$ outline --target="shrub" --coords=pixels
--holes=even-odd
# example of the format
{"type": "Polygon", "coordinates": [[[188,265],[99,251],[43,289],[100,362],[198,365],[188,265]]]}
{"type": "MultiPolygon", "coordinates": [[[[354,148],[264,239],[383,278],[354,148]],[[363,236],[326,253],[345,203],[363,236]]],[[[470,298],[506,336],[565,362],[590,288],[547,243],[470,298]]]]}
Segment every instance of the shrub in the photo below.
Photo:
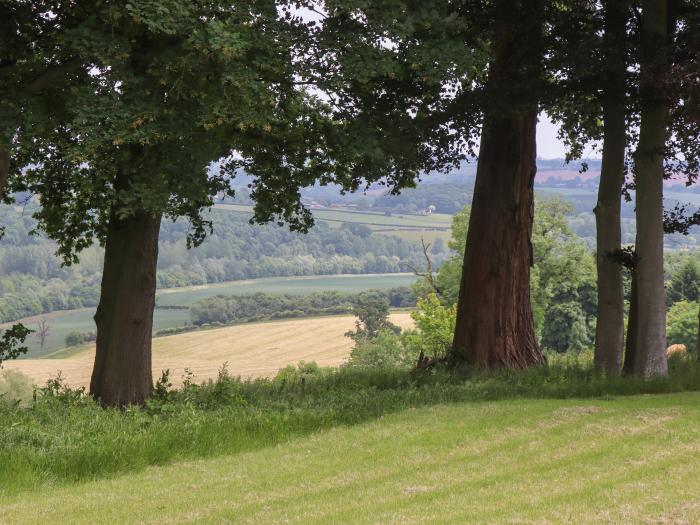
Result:
{"type": "Polygon", "coordinates": [[[5,370],[0,373],[0,402],[13,404],[18,403],[24,405],[29,403],[33,397],[34,385],[31,379],[17,370],[5,370]]]}
{"type": "Polygon", "coordinates": [[[289,365],[278,372],[274,379],[274,382],[283,384],[294,383],[304,383],[309,379],[316,377],[320,377],[324,371],[316,362],[306,362],[302,360],[296,365],[289,365]]]}
{"type": "Polygon", "coordinates": [[[425,356],[436,357],[444,357],[452,343],[456,322],[456,303],[449,307],[443,306],[436,294],[432,293],[426,297],[418,300],[417,307],[411,314],[418,330],[409,334],[408,339],[410,346],[424,352],[425,356]]]}
{"type": "Polygon", "coordinates": [[[409,343],[409,337],[412,332],[403,335],[397,334],[392,329],[382,329],[373,337],[356,337],[354,347],[349,357],[348,366],[358,368],[368,369],[375,368],[379,369],[402,368],[407,368],[413,365],[417,360],[420,350],[409,343]]]}
{"type": "Polygon", "coordinates": [[[77,346],[82,344],[86,341],[83,333],[74,331],[67,334],[65,338],[65,345],[69,347],[77,346]]]}

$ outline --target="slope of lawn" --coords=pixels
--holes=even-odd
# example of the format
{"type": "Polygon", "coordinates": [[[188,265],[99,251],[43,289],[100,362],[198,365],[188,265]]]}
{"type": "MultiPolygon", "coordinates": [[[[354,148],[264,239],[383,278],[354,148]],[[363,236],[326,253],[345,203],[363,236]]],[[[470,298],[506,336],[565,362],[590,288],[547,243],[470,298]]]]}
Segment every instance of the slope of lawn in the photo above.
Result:
{"type": "Polygon", "coordinates": [[[173,464],[76,484],[45,485],[38,490],[0,497],[0,523],[456,523],[697,523],[700,507],[700,393],[681,393],[596,399],[519,399],[465,402],[410,408],[353,426],[341,426],[247,452],[173,464]]]}

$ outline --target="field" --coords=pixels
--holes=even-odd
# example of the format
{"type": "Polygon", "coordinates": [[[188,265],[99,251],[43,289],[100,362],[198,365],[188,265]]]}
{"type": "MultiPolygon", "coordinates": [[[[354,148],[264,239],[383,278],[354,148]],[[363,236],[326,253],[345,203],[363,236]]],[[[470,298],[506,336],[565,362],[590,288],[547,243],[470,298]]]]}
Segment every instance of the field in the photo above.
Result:
{"type": "Polygon", "coordinates": [[[407,273],[398,273],[394,274],[334,275],[277,278],[268,278],[221,283],[162,290],[157,293],[157,306],[188,306],[199,300],[222,294],[227,295],[245,294],[261,292],[275,294],[296,294],[300,295],[329,290],[342,292],[353,293],[369,289],[384,289],[411,285],[415,280],[415,275],[407,273]]]}
{"type": "MultiPolygon", "coordinates": [[[[188,306],[199,300],[221,294],[243,294],[259,292],[272,293],[306,294],[326,290],[332,290],[351,293],[373,288],[380,289],[412,285],[416,277],[411,274],[372,274],[370,275],[340,275],[276,278],[237,281],[205,285],[160,290],[157,295],[157,305],[162,306],[188,306]]],[[[51,326],[43,352],[34,336],[29,335],[28,342],[29,351],[26,358],[45,357],[65,346],[64,341],[67,334],[74,331],[85,332],[95,331],[93,308],[80,310],[62,311],[21,320],[28,327],[34,330],[38,318],[46,318],[51,326]]],[[[186,324],[189,320],[189,314],[187,310],[157,308],[154,317],[154,332],[186,324]]]]}
{"type": "Polygon", "coordinates": [[[0,498],[0,522],[9,524],[36,523],[368,523],[509,523],[513,524],[568,523],[643,523],[696,524],[700,513],[700,432],[700,393],[687,393],[586,400],[541,400],[529,399],[458,403],[407,409],[356,425],[341,426],[254,450],[205,459],[184,461],[84,483],[66,483],[0,498]]]}
{"type": "MultiPolygon", "coordinates": [[[[438,237],[448,240],[452,216],[447,214],[435,213],[428,215],[403,214],[387,215],[381,212],[362,211],[350,209],[313,209],[312,213],[316,219],[338,227],[345,223],[362,224],[368,226],[377,233],[391,235],[395,235],[412,240],[419,241],[421,237],[431,241],[438,237]]],[[[219,204],[214,208],[240,213],[251,214],[252,207],[248,205],[228,204],[219,204]]]]}
{"type": "MultiPolygon", "coordinates": [[[[245,324],[209,330],[191,332],[153,339],[153,365],[154,377],[158,378],[163,370],[169,369],[174,382],[178,383],[187,368],[195,374],[195,380],[200,381],[216,377],[220,368],[226,363],[228,371],[235,376],[250,377],[271,376],[289,364],[295,364],[301,361],[315,361],[322,366],[337,366],[347,359],[353,342],[343,334],[354,328],[355,317],[351,315],[245,324]]],[[[7,362],[2,365],[7,369],[19,370],[31,378],[38,384],[43,384],[60,371],[67,383],[74,387],[88,386],[94,360],[94,345],[79,349],[60,352],[49,359],[26,359],[7,362]]],[[[395,324],[405,327],[413,324],[408,313],[394,313],[390,318],[395,324]]]]}

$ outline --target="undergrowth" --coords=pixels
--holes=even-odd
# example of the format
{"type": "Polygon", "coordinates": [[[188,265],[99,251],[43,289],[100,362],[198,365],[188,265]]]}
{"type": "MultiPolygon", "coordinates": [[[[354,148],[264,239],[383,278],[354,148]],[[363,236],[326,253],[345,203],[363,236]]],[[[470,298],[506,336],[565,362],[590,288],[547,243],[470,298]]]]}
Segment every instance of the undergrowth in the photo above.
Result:
{"type": "Polygon", "coordinates": [[[167,373],[158,381],[152,400],[145,406],[119,410],[100,406],[81,389],[70,389],[58,377],[36,391],[29,403],[0,402],[0,496],[35,489],[47,484],[87,480],[178,460],[234,453],[272,445],[334,426],[355,424],[406,408],[445,403],[486,401],[519,398],[587,398],[700,390],[700,366],[688,357],[670,360],[670,376],[665,379],[604,378],[594,375],[589,354],[550,356],[548,366],[515,373],[435,370],[419,375],[397,370],[324,369],[310,363],[284,369],[273,379],[245,380],[231,377],[223,367],[217,380],[198,385],[190,374],[183,378],[182,386],[174,389],[167,373]]]}

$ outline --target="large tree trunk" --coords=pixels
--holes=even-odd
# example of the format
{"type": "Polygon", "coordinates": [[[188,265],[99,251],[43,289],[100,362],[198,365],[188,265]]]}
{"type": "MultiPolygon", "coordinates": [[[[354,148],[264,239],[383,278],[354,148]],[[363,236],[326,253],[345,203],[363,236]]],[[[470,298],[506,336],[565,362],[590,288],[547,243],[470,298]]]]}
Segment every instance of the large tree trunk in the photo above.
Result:
{"type": "Polygon", "coordinates": [[[623,370],[623,375],[631,375],[634,373],[635,361],[635,353],[637,346],[638,322],[638,312],[637,281],[633,268],[632,271],[631,289],[627,331],[627,335],[625,347],[625,352],[623,370]]]}
{"type": "Polygon", "coordinates": [[[700,360],[700,309],[699,307],[698,318],[698,322],[697,343],[696,348],[697,356],[698,360],[700,360]]]}
{"type": "Polygon", "coordinates": [[[487,108],[482,132],[476,180],[460,287],[452,355],[454,359],[484,368],[504,367],[518,369],[545,362],[536,341],[530,296],[530,270],[533,260],[531,241],[534,201],[533,187],[536,170],[536,140],[537,102],[526,86],[538,78],[537,40],[541,31],[538,2],[509,2],[500,6],[507,19],[497,23],[495,38],[495,55],[490,68],[488,92],[499,101],[487,108]]]}
{"type": "Polygon", "coordinates": [[[635,354],[635,374],[641,377],[667,376],[666,343],[666,309],[663,261],[663,151],[667,135],[668,108],[661,85],[667,69],[665,65],[668,15],[667,0],[645,0],[643,4],[641,76],[641,88],[642,104],[639,143],[635,158],[636,189],[637,259],[636,268],[638,303],[637,348],[635,354]]]}
{"type": "Polygon", "coordinates": [[[628,12],[627,1],[609,0],[605,3],[605,33],[604,42],[606,61],[604,100],[603,104],[604,134],[602,164],[597,204],[595,208],[597,252],[597,283],[598,305],[594,361],[596,369],[610,376],[620,375],[624,338],[624,297],[622,267],[615,257],[621,248],[621,194],[625,173],[626,125],[625,121],[626,27],[628,12]]]}
{"type": "Polygon", "coordinates": [[[151,347],[153,314],[155,300],[158,239],[161,216],[155,213],[142,211],[122,220],[114,211],[110,219],[105,250],[105,259],[100,300],[95,317],[97,329],[97,348],[90,389],[92,395],[106,405],[119,406],[142,403],[150,396],[152,388],[152,370],[151,347]]]}

